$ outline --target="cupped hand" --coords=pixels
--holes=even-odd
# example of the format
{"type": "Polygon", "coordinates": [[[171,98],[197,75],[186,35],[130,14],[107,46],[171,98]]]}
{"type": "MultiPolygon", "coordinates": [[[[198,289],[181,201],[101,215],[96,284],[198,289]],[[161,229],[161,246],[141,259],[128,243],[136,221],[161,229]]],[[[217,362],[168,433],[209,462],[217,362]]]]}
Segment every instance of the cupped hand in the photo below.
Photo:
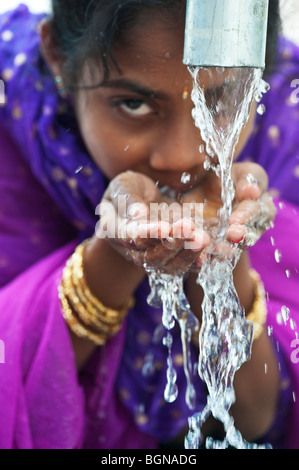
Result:
{"type": "Polygon", "coordinates": [[[232,168],[232,176],[235,183],[235,197],[233,205],[233,210],[229,222],[230,225],[227,234],[229,240],[237,242],[241,241],[243,245],[250,246],[254,245],[263,234],[267,230],[272,226],[276,213],[276,209],[271,196],[268,191],[268,177],[265,171],[259,164],[248,162],[234,164],[232,168]]]}
{"type": "MultiPolygon", "coordinates": [[[[226,235],[226,241],[248,246],[252,246],[271,225],[275,217],[276,211],[275,206],[268,191],[268,178],[266,172],[260,165],[250,162],[233,163],[231,174],[234,186],[234,198],[232,204],[232,211],[228,223],[226,235]]],[[[217,231],[219,220],[219,211],[223,204],[221,197],[221,179],[214,172],[210,171],[207,175],[202,184],[185,195],[184,201],[191,201],[194,199],[204,202],[204,219],[205,223],[204,228],[209,233],[215,233],[215,226],[217,231]]]]}
{"type": "MultiPolygon", "coordinates": [[[[182,195],[175,201],[162,194],[153,180],[144,174],[128,171],[119,175],[110,182],[100,205],[100,219],[97,229],[97,235],[102,238],[107,238],[117,251],[127,258],[146,269],[158,269],[163,272],[174,273],[199,270],[203,262],[217,230],[219,219],[219,210],[222,206],[221,193],[221,179],[211,170],[199,184],[182,195]],[[203,209],[200,216],[194,217],[195,204],[203,209]],[[187,204],[192,210],[186,215],[185,209],[187,204]]],[[[225,244],[221,243],[220,251],[224,254],[226,249],[224,245],[239,244],[250,246],[254,244],[264,232],[268,229],[275,217],[275,207],[268,192],[268,178],[261,166],[250,162],[232,164],[232,175],[235,191],[231,214],[227,230],[225,244]]],[[[215,252],[215,246],[211,249],[215,252]]]]}
{"type": "Polygon", "coordinates": [[[201,256],[210,241],[208,234],[197,226],[189,217],[185,217],[180,203],[172,200],[162,195],[154,181],[145,175],[129,171],[119,175],[112,180],[107,189],[99,206],[100,219],[96,231],[97,236],[108,240],[118,252],[139,266],[147,270],[155,269],[172,274],[182,273],[199,268],[201,264],[201,256]]]}

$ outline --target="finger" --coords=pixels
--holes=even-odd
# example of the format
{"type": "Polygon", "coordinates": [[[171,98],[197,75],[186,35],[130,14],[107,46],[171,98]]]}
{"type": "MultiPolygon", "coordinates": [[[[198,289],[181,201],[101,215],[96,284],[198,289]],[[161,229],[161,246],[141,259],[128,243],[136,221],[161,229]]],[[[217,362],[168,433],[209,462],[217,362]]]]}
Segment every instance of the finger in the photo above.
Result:
{"type": "Polygon", "coordinates": [[[268,186],[268,177],[264,169],[259,165],[255,163],[249,162],[242,163],[235,163],[232,167],[232,177],[235,184],[235,191],[237,200],[242,200],[247,198],[251,198],[256,199],[263,193],[267,190],[268,186]]]}
{"type": "Polygon", "coordinates": [[[259,200],[246,199],[242,201],[238,204],[236,208],[231,214],[229,221],[230,225],[236,224],[241,225],[249,224],[253,217],[260,213],[261,204],[259,200]]]}
{"type": "Polygon", "coordinates": [[[229,224],[238,224],[243,225],[252,224],[260,219],[261,224],[266,222],[268,223],[274,219],[276,211],[272,198],[268,193],[264,193],[262,197],[257,200],[245,200],[240,202],[237,207],[232,213],[229,220],[229,224]]]}
{"type": "Polygon", "coordinates": [[[196,261],[202,252],[210,242],[209,236],[204,232],[199,230],[195,230],[190,237],[185,239],[181,238],[168,238],[162,239],[160,244],[157,243],[147,249],[144,258],[146,261],[147,266],[154,268],[158,268],[168,272],[184,272],[188,271],[190,266],[196,261]]]}
{"type": "Polygon", "coordinates": [[[241,201],[245,199],[258,199],[262,194],[262,190],[260,186],[256,180],[253,180],[251,176],[249,175],[248,179],[244,178],[238,181],[235,188],[235,196],[238,201],[241,201]]]}
{"type": "Polygon", "coordinates": [[[243,225],[237,224],[233,224],[228,228],[227,233],[227,240],[233,243],[240,243],[244,238],[246,234],[246,227],[243,225]]]}
{"type": "Polygon", "coordinates": [[[253,245],[271,225],[275,217],[276,209],[271,197],[267,192],[257,201],[243,201],[239,205],[241,210],[239,210],[232,214],[230,220],[230,226],[227,232],[227,239],[232,242],[237,243],[243,242],[249,246],[253,245]]]}
{"type": "Polygon", "coordinates": [[[116,176],[110,183],[105,193],[104,197],[112,202],[117,209],[117,211],[121,217],[134,218],[140,218],[148,216],[148,203],[156,199],[158,192],[158,190],[153,180],[145,175],[131,171],[127,171],[116,176]]]}

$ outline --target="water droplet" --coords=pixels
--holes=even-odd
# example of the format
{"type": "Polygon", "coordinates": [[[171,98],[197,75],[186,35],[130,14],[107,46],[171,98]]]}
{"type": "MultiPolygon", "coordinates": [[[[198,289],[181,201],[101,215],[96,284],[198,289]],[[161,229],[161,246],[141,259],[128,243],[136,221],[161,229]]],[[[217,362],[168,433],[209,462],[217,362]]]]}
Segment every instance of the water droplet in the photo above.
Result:
{"type": "Polygon", "coordinates": [[[268,326],[268,336],[272,336],[273,332],[273,326],[268,326]]]}
{"type": "Polygon", "coordinates": [[[83,166],[79,166],[75,171],[76,174],[80,173],[83,169],[83,166]]]}
{"type": "Polygon", "coordinates": [[[280,250],[276,249],[274,253],[274,256],[277,263],[279,263],[281,259],[281,255],[282,257],[280,250]]]}
{"type": "Polygon", "coordinates": [[[281,312],[278,312],[276,315],[276,320],[279,325],[283,324],[282,323],[282,317],[281,312]]]}
{"type": "Polygon", "coordinates": [[[125,153],[126,152],[129,150],[130,146],[128,144],[124,149],[125,153]]]}
{"type": "Polygon", "coordinates": [[[199,153],[202,153],[200,154],[204,153],[205,148],[204,144],[201,144],[199,147],[199,153]]]}
{"type": "Polygon", "coordinates": [[[178,388],[176,383],[168,383],[165,388],[164,395],[165,401],[169,403],[173,403],[176,399],[178,394],[178,388]]]}
{"type": "Polygon", "coordinates": [[[184,172],[181,177],[181,182],[184,184],[188,183],[190,181],[191,177],[191,176],[188,172],[184,172]]]}
{"type": "Polygon", "coordinates": [[[297,330],[297,326],[295,321],[291,318],[290,321],[290,326],[293,331],[297,330]]]}
{"type": "Polygon", "coordinates": [[[289,308],[285,306],[282,306],[281,311],[282,318],[285,324],[286,324],[289,318],[290,312],[289,308]]]}
{"type": "Polygon", "coordinates": [[[250,184],[257,184],[257,180],[253,174],[249,173],[248,173],[246,177],[246,181],[250,184]]]}
{"type": "Polygon", "coordinates": [[[265,105],[261,104],[257,107],[257,112],[259,115],[263,115],[265,113],[266,109],[265,105]]]}
{"type": "Polygon", "coordinates": [[[286,206],[285,205],[284,203],[280,201],[278,205],[280,209],[282,209],[286,206]]]}
{"type": "Polygon", "coordinates": [[[287,278],[290,278],[290,271],[288,268],[285,272],[287,278]]]}
{"type": "Polygon", "coordinates": [[[153,352],[152,354],[151,352],[146,355],[142,369],[142,375],[146,377],[148,377],[153,374],[155,370],[153,362],[153,352]]]}
{"type": "Polygon", "coordinates": [[[203,166],[206,171],[209,171],[211,167],[211,165],[210,161],[206,160],[205,159],[203,166]]]}

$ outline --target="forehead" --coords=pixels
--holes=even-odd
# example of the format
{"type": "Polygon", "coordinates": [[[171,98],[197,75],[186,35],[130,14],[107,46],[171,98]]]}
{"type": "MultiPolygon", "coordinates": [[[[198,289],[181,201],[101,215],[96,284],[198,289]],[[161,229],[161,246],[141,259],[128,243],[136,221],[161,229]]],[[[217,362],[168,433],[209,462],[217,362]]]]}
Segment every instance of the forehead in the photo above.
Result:
{"type": "MultiPolygon", "coordinates": [[[[162,17],[154,14],[144,15],[139,16],[137,21],[120,37],[118,42],[113,49],[113,54],[115,58],[121,74],[148,74],[148,79],[158,77],[160,81],[167,80],[171,77],[189,76],[187,69],[183,62],[184,31],[185,23],[184,18],[170,16],[162,17]]],[[[115,75],[116,71],[111,69],[111,74],[115,75]]]]}

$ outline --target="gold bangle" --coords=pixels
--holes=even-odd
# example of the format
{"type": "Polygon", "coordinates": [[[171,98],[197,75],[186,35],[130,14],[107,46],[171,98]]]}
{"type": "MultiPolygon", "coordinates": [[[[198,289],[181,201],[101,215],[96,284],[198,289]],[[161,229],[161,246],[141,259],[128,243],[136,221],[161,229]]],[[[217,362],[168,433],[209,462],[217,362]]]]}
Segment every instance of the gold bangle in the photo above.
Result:
{"type": "Polygon", "coordinates": [[[253,339],[255,340],[259,338],[263,331],[263,328],[266,322],[267,314],[267,309],[265,292],[263,283],[258,272],[253,269],[249,269],[249,274],[254,284],[255,298],[250,312],[245,318],[252,323],[254,328],[253,333],[253,339]]]}
{"type": "Polygon", "coordinates": [[[63,288],[61,284],[59,287],[59,296],[61,303],[63,316],[71,331],[77,336],[93,342],[98,346],[102,346],[106,343],[107,339],[106,335],[102,335],[99,333],[95,333],[86,328],[75,316],[73,310],[70,306],[67,298],[64,294],[63,288]]]}
{"type": "Polygon", "coordinates": [[[72,283],[72,271],[69,266],[66,266],[63,271],[62,284],[61,282],[65,296],[67,299],[69,304],[72,308],[77,314],[80,319],[86,326],[90,326],[92,328],[99,329],[102,333],[107,334],[113,334],[118,332],[119,328],[119,323],[112,325],[108,325],[101,321],[101,318],[96,316],[98,312],[93,306],[88,303],[85,304],[83,298],[79,297],[72,283]]]}
{"type": "Polygon", "coordinates": [[[92,341],[97,345],[103,345],[110,337],[114,335],[121,329],[122,323],[129,309],[133,307],[134,303],[134,299],[130,299],[122,309],[116,310],[106,307],[92,294],[87,285],[84,277],[83,264],[83,256],[85,247],[90,240],[87,240],[78,246],[73,254],[68,260],[64,269],[60,285],[58,291],[61,303],[63,316],[70,329],[78,336],[92,341]]]}
{"type": "Polygon", "coordinates": [[[84,274],[83,265],[83,255],[86,244],[86,242],[82,242],[76,249],[71,259],[72,267],[72,272],[73,282],[79,297],[88,305],[92,305],[97,311],[103,321],[110,325],[114,325],[122,321],[127,314],[128,310],[134,306],[134,299],[130,298],[126,304],[121,309],[117,310],[104,306],[102,302],[96,297],[92,293],[86,283],[84,274]]]}

